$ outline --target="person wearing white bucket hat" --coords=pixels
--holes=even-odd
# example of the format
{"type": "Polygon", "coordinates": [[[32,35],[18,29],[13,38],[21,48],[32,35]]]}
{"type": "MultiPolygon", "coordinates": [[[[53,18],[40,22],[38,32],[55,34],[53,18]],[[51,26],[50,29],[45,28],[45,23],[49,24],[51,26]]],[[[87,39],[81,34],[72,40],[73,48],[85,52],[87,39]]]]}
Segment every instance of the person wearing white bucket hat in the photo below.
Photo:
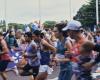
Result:
{"type": "Polygon", "coordinates": [[[82,25],[79,21],[73,20],[69,22],[68,22],[67,26],[62,29],[63,31],[70,30],[81,30],[82,28],[81,27],[82,25]]]}
{"type": "Polygon", "coordinates": [[[79,49],[82,44],[87,41],[87,40],[84,35],[82,29],[83,31],[81,22],[75,20],[69,21],[66,26],[61,30],[66,31],[68,31],[68,33],[72,40],[73,38],[75,40],[72,45],[72,49],[70,50],[72,50],[72,54],[76,56],[72,56],[72,60],[71,58],[72,64],[72,69],[75,75],[74,80],[76,78],[76,80],[77,80],[77,75],[76,77],[77,74],[77,70],[76,70],[78,66],[77,62],[78,64],[78,58],[77,60],[78,55],[80,55],[79,49]]]}
{"type": "MultiPolygon", "coordinates": [[[[73,54],[75,54],[74,58],[72,59],[74,63],[78,63],[78,59],[77,59],[78,55],[80,55],[81,54],[79,50],[82,45],[87,43],[87,42],[92,42],[85,37],[82,30],[84,30],[82,29],[82,25],[81,22],[75,20],[68,22],[67,26],[62,29],[63,31],[69,30],[69,34],[72,39],[75,39],[75,41],[73,45],[73,49],[72,50],[73,50],[73,54]],[[75,59],[76,58],[76,59],[75,59]]],[[[99,56],[95,58],[95,60],[93,62],[88,62],[82,65],[85,68],[88,70],[91,69],[95,64],[98,64],[98,62],[100,62],[100,54],[99,54],[99,56]]],[[[100,49],[100,45],[99,46],[97,45],[97,48],[96,45],[94,45],[94,42],[92,46],[94,46],[96,48],[92,50],[96,51],[100,53],[100,50],[97,50],[100,49]]],[[[86,78],[83,75],[82,78],[86,78]]],[[[78,80],[78,79],[76,79],[76,80],[78,80]]],[[[77,78],[77,75],[76,78],[77,78]]],[[[86,80],[86,79],[83,79],[86,80]]],[[[80,79],[80,80],[82,80],[80,79]]],[[[90,47],[91,47],[91,46],[90,47]]],[[[81,71],[82,72],[82,71],[81,71]]],[[[79,73],[80,74],[80,73],[79,73]]],[[[86,76],[86,75],[85,75],[86,76]]],[[[75,79],[75,78],[74,78],[75,79]]],[[[90,79],[89,80],[90,80],[90,79]]]]}
{"type": "Polygon", "coordinates": [[[79,39],[76,37],[83,36],[82,31],[83,33],[83,30],[81,22],[74,20],[71,21],[69,21],[66,27],[63,28],[62,31],[67,31],[68,29],[69,33],[69,34],[71,38],[77,40],[75,39],[79,39]]]}

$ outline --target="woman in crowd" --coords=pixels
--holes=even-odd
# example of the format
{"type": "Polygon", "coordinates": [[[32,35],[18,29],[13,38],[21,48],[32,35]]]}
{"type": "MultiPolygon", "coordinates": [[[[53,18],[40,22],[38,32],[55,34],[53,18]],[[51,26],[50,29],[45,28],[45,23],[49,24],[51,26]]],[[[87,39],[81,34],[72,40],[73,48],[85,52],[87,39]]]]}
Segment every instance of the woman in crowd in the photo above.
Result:
{"type": "MultiPolygon", "coordinates": [[[[9,30],[9,33],[7,37],[6,35],[6,39],[5,39],[7,43],[7,45],[9,49],[10,53],[9,53],[12,58],[15,56],[16,52],[16,51],[18,48],[18,44],[15,36],[15,32],[13,30],[9,30]]],[[[18,72],[15,60],[14,58],[14,61],[9,63],[7,69],[8,70],[13,70],[16,74],[17,76],[18,74],[18,72]]]]}
{"type": "Polygon", "coordinates": [[[3,39],[3,35],[0,31],[0,74],[3,79],[3,80],[7,80],[7,77],[5,71],[9,62],[11,61],[11,59],[9,55],[9,50],[6,43],[7,42],[3,39]]]}
{"type": "MultiPolygon", "coordinates": [[[[50,66],[51,58],[50,60],[51,52],[55,53],[56,52],[56,48],[54,47],[50,44],[52,42],[48,43],[50,42],[46,39],[44,34],[42,33],[41,32],[39,43],[40,41],[40,51],[41,57],[40,61],[41,63],[39,71],[38,80],[46,80],[48,76],[48,74],[51,74],[53,70],[52,69],[51,64],[50,66]]],[[[38,36],[37,34],[36,36],[38,36]]]]}
{"type": "MultiPolygon", "coordinates": [[[[72,67],[69,54],[67,51],[69,50],[68,44],[66,44],[67,41],[65,36],[63,34],[62,28],[66,26],[66,24],[64,23],[58,23],[60,24],[56,24],[55,29],[54,27],[55,34],[58,39],[57,46],[57,58],[54,59],[58,62],[60,62],[60,71],[59,75],[58,80],[71,80],[72,74],[72,67]]],[[[65,32],[64,34],[66,34],[65,32]]]]}

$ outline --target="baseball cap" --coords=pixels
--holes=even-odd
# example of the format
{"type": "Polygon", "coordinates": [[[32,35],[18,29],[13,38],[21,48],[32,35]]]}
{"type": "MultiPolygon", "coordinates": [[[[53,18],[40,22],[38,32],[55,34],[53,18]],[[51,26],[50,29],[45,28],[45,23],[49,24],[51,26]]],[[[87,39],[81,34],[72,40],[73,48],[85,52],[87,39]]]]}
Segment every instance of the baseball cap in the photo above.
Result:
{"type": "Polygon", "coordinates": [[[68,22],[67,26],[65,26],[62,30],[62,31],[71,30],[81,30],[82,28],[81,27],[82,25],[79,21],[73,20],[68,22]]]}

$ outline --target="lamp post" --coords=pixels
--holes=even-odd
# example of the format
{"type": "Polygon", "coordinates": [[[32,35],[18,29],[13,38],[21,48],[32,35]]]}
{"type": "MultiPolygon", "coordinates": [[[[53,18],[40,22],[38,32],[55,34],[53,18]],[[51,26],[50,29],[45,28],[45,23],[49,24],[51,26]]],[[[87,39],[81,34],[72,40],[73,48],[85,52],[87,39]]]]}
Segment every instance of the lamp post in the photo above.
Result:
{"type": "Polygon", "coordinates": [[[38,15],[39,17],[39,27],[41,23],[41,2],[42,1],[38,0],[40,2],[38,3],[39,7],[38,15]]]}
{"type": "Polygon", "coordinates": [[[69,0],[69,4],[70,16],[70,21],[72,17],[71,9],[72,11],[71,6],[71,0],[69,0]]]}
{"type": "Polygon", "coordinates": [[[99,7],[98,2],[99,4],[98,0],[96,0],[96,25],[100,24],[99,23],[99,8],[98,5],[99,7]]]}
{"type": "Polygon", "coordinates": [[[5,0],[4,4],[5,6],[5,20],[6,32],[8,28],[7,23],[7,14],[6,16],[7,10],[7,0],[5,0]]]}

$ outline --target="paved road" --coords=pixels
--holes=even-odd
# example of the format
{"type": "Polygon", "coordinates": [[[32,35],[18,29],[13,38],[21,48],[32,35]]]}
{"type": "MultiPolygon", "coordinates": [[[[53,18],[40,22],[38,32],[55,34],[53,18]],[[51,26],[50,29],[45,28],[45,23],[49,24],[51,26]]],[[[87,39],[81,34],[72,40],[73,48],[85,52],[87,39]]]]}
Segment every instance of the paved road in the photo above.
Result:
{"type": "MultiPolygon", "coordinates": [[[[8,73],[7,71],[8,79],[9,80],[29,80],[29,77],[25,76],[20,76],[16,75],[13,71],[9,71],[8,73]]],[[[57,77],[59,72],[59,68],[57,67],[55,68],[53,69],[55,69],[53,73],[53,74],[48,76],[48,80],[57,80],[57,77]]],[[[1,78],[0,76],[0,80],[3,80],[1,78]]]]}
{"type": "MultiPolygon", "coordinates": [[[[8,79],[9,80],[29,80],[29,77],[23,76],[17,76],[13,71],[9,71],[8,73],[7,71],[8,79]]],[[[48,76],[48,80],[58,80],[58,77],[57,79],[59,72],[59,67],[55,67],[54,70],[53,74],[48,76]]],[[[94,73],[94,76],[99,75],[100,75],[100,73],[96,73],[98,74],[94,73]]],[[[3,80],[1,78],[0,76],[0,80],[3,80]]],[[[99,79],[96,80],[100,80],[100,76],[99,79]]]]}

